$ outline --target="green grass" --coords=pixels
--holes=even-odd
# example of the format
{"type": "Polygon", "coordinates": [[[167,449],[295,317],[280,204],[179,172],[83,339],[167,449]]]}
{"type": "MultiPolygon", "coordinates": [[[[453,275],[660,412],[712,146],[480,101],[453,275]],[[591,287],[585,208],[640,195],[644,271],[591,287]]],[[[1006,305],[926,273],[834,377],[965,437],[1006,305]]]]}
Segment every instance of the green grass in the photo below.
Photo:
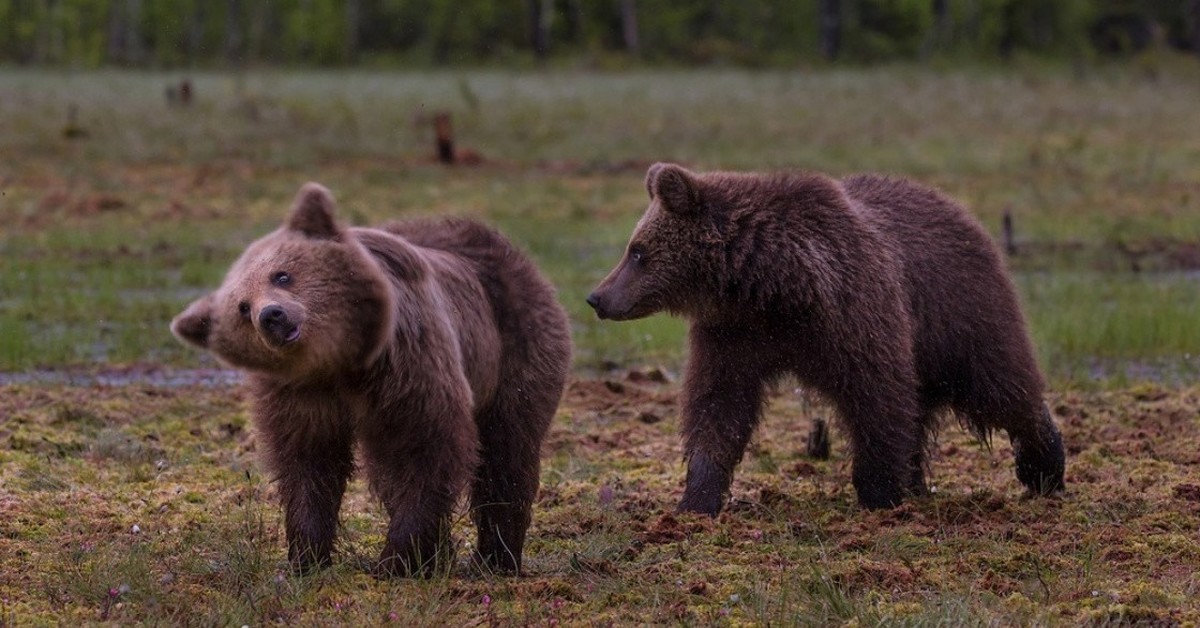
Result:
{"type": "Polygon", "coordinates": [[[562,72],[250,72],[243,76],[196,73],[196,106],[170,110],[162,97],[168,75],[151,73],[53,73],[0,70],[0,153],[19,157],[0,164],[0,255],[0,371],[140,361],[189,366],[206,360],[179,347],[164,330],[172,313],[216,282],[245,244],[277,223],[300,182],[318,179],[335,189],[347,219],[360,225],[407,215],[466,214],[490,220],[528,249],[553,279],[572,317],[581,369],[609,363],[653,363],[678,368],[684,325],[666,318],[623,324],[599,324],[582,299],[615,261],[645,201],[641,181],[645,165],[656,160],[679,160],[698,168],[810,168],[839,173],[867,170],[904,174],[941,187],[962,200],[996,233],[1004,210],[1014,214],[1019,242],[1036,254],[1013,260],[1043,362],[1054,378],[1077,380],[1097,360],[1127,360],[1187,372],[1200,347],[1200,331],[1188,322],[1194,274],[1182,273],[1119,274],[1127,262],[1118,250],[1168,238],[1186,251],[1200,241],[1200,194],[1193,169],[1200,157],[1200,134],[1190,104],[1200,97],[1195,66],[1167,61],[1155,74],[1132,68],[1095,67],[1074,75],[1043,69],[934,72],[906,66],[830,72],[643,71],[621,74],[562,72]],[[452,111],[461,145],[485,156],[483,167],[448,169],[433,165],[428,116],[441,109],[452,111]],[[59,134],[72,103],[89,138],[70,142],[59,134]]]}
{"type": "Polygon", "coordinates": [[[1193,380],[1200,372],[1200,358],[1194,336],[1197,313],[1200,309],[1200,293],[1197,289],[1197,273],[1143,276],[1129,273],[1068,272],[1025,273],[1018,277],[1031,317],[1031,327],[1044,364],[1056,375],[1079,383],[1091,380],[1109,380],[1117,384],[1148,378],[1176,382],[1193,380]]]}
{"type": "MultiPolygon", "coordinates": [[[[0,624],[452,624],[1114,625],[1200,622],[1195,465],[1200,394],[1191,386],[1200,353],[1196,251],[1200,250],[1200,127],[1195,121],[1200,72],[1193,62],[1158,59],[1162,66],[1092,67],[1077,73],[1041,68],[935,70],[907,66],[837,71],[437,72],[252,72],[242,77],[198,72],[193,109],[166,108],[166,73],[0,71],[0,376],[29,375],[41,383],[0,387],[0,624]],[[684,323],[664,316],[622,324],[596,322],[583,298],[616,261],[646,202],[642,174],[654,160],[679,160],[697,168],[867,170],[909,175],[959,197],[996,235],[1005,210],[1015,217],[1019,252],[1010,261],[1040,357],[1053,383],[1048,399],[1068,447],[1068,494],[1061,500],[1021,499],[1003,438],[990,451],[948,426],[934,456],[933,495],[889,512],[863,512],[855,504],[845,443],[835,428],[831,461],[800,456],[810,423],[831,410],[780,386],[735,480],[730,510],[716,521],[670,515],[682,489],[676,384],[650,386],[623,379],[630,367],[658,365],[674,376],[682,362],[684,323]],[[552,279],[572,319],[576,373],[544,450],[542,486],[526,551],[528,578],[476,574],[463,565],[431,581],[376,581],[364,569],[383,543],[384,515],[357,479],[342,510],[341,544],[332,569],[304,578],[288,572],[275,490],[259,471],[241,390],[216,376],[212,387],[177,386],[170,369],[216,366],[171,338],[166,323],[189,301],[214,285],[248,242],[278,224],[299,184],[314,178],[333,188],[348,221],[363,225],[404,216],[469,215],[491,221],[527,249],[552,279]],[[461,146],[483,154],[480,166],[445,168],[432,163],[428,115],[452,110],[461,146]],[[60,133],[72,102],[89,138],[68,142],[60,133]],[[76,369],[102,371],[115,386],[70,385],[76,369]],[[41,369],[67,369],[66,383],[41,369]]],[[[461,556],[471,535],[465,512],[454,527],[461,556]]]]}

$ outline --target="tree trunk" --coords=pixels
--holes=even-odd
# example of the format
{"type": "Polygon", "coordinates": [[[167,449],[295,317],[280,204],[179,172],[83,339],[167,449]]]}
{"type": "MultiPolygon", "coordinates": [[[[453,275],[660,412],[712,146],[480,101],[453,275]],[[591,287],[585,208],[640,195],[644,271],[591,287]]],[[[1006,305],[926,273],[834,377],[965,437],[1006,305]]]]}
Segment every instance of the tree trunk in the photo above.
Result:
{"type": "Polygon", "coordinates": [[[142,63],[144,56],[141,35],[141,14],[142,4],[141,0],[126,0],[126,11],[124,27],[125,50],[129,62],[135,64],[142,63]]]}
{"type": "Polygon", "coordinates": [[[66,55],[64,40],[63,6],[61,0],[48,0],[47,16],[49,29],[48,34],[48,57],[55,62],[65,61],[66,55]]]}
{"type": "Polygon", "coordinates": [[[1200,0],[1185,0],[1184,5],[1184,20],[1187,40],[1190,44],[1191,49],[1194,54],[1200,55],[1200,0]]]}
{"type": "Polygon", "coordinates": [[[228,61],[235,64],[242,60],[242,42],[241,5],[240,0],[227,0],[226,9],[225,55],[228,61]]]}
{"type": "Polygon", "coordinates": [[[191,8],[187,15],[186,30],[186,59],[188,67],[194,67],[203,44],[204,34],[206,0],[193,0],[191,8]]]}
{"type": "Polygon", "coordinates": [[[627,51],[634,55],[640,54],[640,49],[639,32],[636,11],[635,0],[620,0],[620,10],[623,40],[627,51]]]}
{"type": "Polygon", "coordinates": [[[921,47],[920,57],[925,60],[935,51],[941,48],[949,39],[949,23],[948,4],[947,0],[932,0],[933,26],[921,47]]]}
{"type": "Polygon", "coordinates": [[[842,24],[842,11],[841,0],[818,0],[818,11],[820,49],[821,55],[826,59],[831,61],[836,59],[840,52],[842,24]]]}
{"type": "Polygon", "coordinates": [[[112,2],[109,6],[106,39],[106,57],[109,63],[115,63],[120,64],[126,62],[125,47],[125,14],[123,2],[112,2]]]}
{"type": "Polygon", "coordinates": [[[565,16],[565,36],[567,40],[573,44],[578,44],[582,42],[583,32],[582,33],[583,15],[581,0],[567,0],[567,4],[565,16]]]}
{"type": "Polygon", "coordinates": [[[34,35],[32,43],[32,52],[31,59],[34,64],[40,65],[46,62],[49,37],[51,26],[51,11],[47,4],[47,0],[40,0],[35,3],[34,16],[34,35]]]}
{"type": "Polygon", "coordinates": [[[346,23],[344,56],[347,63],[353,63],[357,60],[360,41],[361,7],[360,0],[347,0],[345,4],[345,23],[346,23]]]}
{"type": "Polygon", "coordinates": [[[545,58],[548,51],[548,41],[545,16],[542,0],[528,0],[529,13],[531,36],[531,43],[536,58],[541,59],[545,58]]]}

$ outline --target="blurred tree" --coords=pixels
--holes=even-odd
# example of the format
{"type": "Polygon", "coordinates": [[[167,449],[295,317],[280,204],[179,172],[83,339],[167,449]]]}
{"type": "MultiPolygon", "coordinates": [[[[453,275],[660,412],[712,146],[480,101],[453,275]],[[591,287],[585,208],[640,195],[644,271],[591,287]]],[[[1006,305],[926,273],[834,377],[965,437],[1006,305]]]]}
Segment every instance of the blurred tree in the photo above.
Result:
{"type": "Polygon", "coordinates": [[[713,0],[210,0],[0,0],[0,63],[171,66],[260,62],[281,64],[412,63],[504,63],[516,59],[624,54],[651,62],[785,65],[817,59],[869,62],[893,59],[957,58],[992,59],[1015,53],[1076,58],[1091,49],[1126,55],[1157,43],[1200,52],[1200,0],[713,0]]]}
{"type": "Polygon", "coordinates": [[[836,59],[840,51],[841,45],[842,13],[841,0],[817,0],[819,7],[820,50],[821,56],[830,61],[836,59]]]}
{"type": "Polygon", "coordinates": [[[227,62],[238,66],[244,60],[243,51],[242,18],[241,11],[242,5],[241,0],[226,0],[225,15],[225,26],[224,51],[227,62]]]}
{"type": "Polygon", "coordinates": [[[1184,17],[1186,40],[1190,45],[1191,50],[1198,55],[1200,55],[1200,0],[1185,0],[1184,5],[1184,17]]]}
{"type": "Polygon", "coordinates": [[[548,24],[552,4],[539,0],[527,0],[529,19],[531,47],[536,58],[544,59],[549,51],[548,32],[548,24]]]}
{"type": "Polygon", "coordinates": [[[189,65],[195,65],[199,60],[204,43],[205,8],[206,4],[203,0],[193,0],[191,10],[187,12],[186,58],[189,65]]]}
{"type": "Polygon", "coordinates": [[[362,8],[360,0],[346,0],[345,5],[345,23],[344,60],[350,63],[356,62],[358,58],[359,36],[360,24],[362,8]]]}
{"type": "Polygon", "coordinates": [[[621,34],[625,49],[631,54],[635,56],[639,55],[640,51],[640,44],[637,15],[635,0],[620,0],[621,34]]]}
{"type": "Polygon", "coordinates": [[[576,47],[582,43],[583,21],[583,10],[581,4],[582,0],[564,0],[563,10],[564,14],[563,25],[564,23],[563,37],[566,43],[576,47]]]}

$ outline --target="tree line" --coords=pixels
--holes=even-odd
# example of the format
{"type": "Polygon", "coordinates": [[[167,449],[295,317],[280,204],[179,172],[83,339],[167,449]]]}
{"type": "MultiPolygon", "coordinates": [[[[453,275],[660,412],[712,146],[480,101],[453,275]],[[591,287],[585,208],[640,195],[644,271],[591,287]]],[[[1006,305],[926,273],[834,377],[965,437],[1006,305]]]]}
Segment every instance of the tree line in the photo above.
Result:
{"type": "Polygon", "coordinates": [[[815,60],[863,62],[938,57],[986,59],[1025,53],[1055,56],[1132,53],[1153,46],[1169,46],[1200,54],[1200,0],[0,0],[0,63],[73,66],[198,67],[250,64],[311,65],[427,65],[504,63],[561,58],[679,64],[781,65],[815,60]]]}

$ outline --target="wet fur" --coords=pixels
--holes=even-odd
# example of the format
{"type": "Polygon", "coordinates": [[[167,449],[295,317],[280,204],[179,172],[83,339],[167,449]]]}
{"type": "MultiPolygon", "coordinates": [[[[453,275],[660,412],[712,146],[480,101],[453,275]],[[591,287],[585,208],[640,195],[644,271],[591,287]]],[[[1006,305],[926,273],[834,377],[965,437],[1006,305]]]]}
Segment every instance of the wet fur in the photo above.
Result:
{"type": "Polygon", "coordinates": [[[925,492],[926,451],[940,415],[949,410],[985,441],[994,428],[1006,431],[1014,444],[1018,478],[1033,492],[1048,494],[1062,488],[1064,460],[1061,439],[1042,401],[1043,383],[1014,290],[994,243],[965,210],[940,193],[907,181],[864,174],[837,181],[820,174],[693,173],[674,165],[656,164],[646,176],[651,203],[632,236],[624,258],[588,299],[603,318],[629,319],[663,310],[690,318],[689,353],[682,393],[682,419],[689,478],[679,509],[714,514],[721,509],[738,463],[762,412],[764,384],[791,374],[833,402],[851,444],[853,482],[863,506],[874,508],[897,506],[905,495],[925,492]]]}
{"type": "Polygon", "coordinates": [[[254,418],[267,467],[276,481],[285,516],[290,560],[302,570],[328,564],[336,535],[338,510],[359,449],[370,486],[386,507],[390,523],[377,567],[380,574],[425,574],[446,561],[451,514],[461,495],[469,490],[479,558],[493,569],[518,572],[539,478],[540,446],[560,398],[570,361],[569,324],[550,287],[530,261],[496,231],[468,220],[396,223],[377,229],[336,227],[327,191],[303,189],[287,225],[253,245],[216,293],[199,300],[172,325],[179,337],[213,350],[222,360],[248,369],[254,418]],[[299,265],[293,293],[307,314],[299,345],[309,341],[317,349],[285,347],[267,355],[249,339],[244,325],[228,322],[234,302],[264,289],[263,273],[285,264],[299,265]]]}

